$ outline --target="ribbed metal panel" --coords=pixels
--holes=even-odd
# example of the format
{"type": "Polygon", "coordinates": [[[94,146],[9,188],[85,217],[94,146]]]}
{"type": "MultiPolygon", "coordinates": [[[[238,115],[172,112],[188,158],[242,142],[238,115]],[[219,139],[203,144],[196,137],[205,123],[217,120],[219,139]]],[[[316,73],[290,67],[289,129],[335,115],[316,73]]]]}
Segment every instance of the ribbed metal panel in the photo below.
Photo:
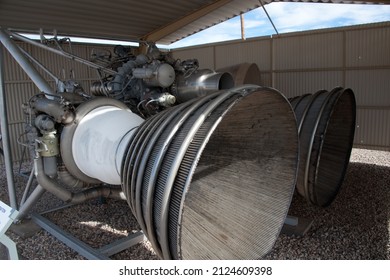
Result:
{"type": "MultiPolygon", "coordinates": [[[[7,81],[28,81],[29,79],[25,72],[21,69],[15,60],[9,55],[8,51],[3,48],[4,60],[4,80],[7,81]]],[[[18,44],[26,50],[26,51],[31,52],[31,47],[26,44],[22,43],[18,44]]]]}
{"type": "MultiPolygon", "coordinates": [[[[390,68],[386,69],[366,70],[356,70],[346,71],[346,85],[354,90],[357,101],[358,106],[377,106],[381,107],[386,106],[390,110],[390,68]]],[[[386,56],[390,58],[390,54],[386,56]]]]}
{"type": "Polygon", "coordinates": [[[271,87],[272,85],[272,78],[270,73],[261,73],[260,78],[261,84],[262,86],[266,86],[271,87]]]}
{"type": "Polygon", "coordinates": [[[30,82],[14,82],[12,83],[6,83],[5,89],[6,93],[7,102],[8,108],[8,120],[10,124],[17,122],[23,122],[24,118],[22,108],[22,104],[28,102],[28,101],[32,94],[39,92],[34,85],[30,82]]]}
{"type": "Polygon", "coordinates": [[[269,39],[265,39],[261,40],[256,40],[252,41],[240,42],[224,45],[215,45],[216,65],[217,69],[240,63],[255,63],[258,65],[260,72],[270,71],[271,67],[271,43],[269,39]]]}
{"type": "Polygon", "coordinates": [[[336,86],[342,85],[342,71],[320,71],[316,72],[295,72],[279,73],[275,74],[275,83],[274,87],[278,89],[288,97],[292,97],[309,93],[315,92],[321,89],[330,89],[336,86]]]}
{"type": "MultiPolygon", "coordinates": [[[[20,81],[5,82],[5,87],[7,107],[8,108],[7,112],[9,125],[9,134],[11,145],[11,152],[13,161],[18,162],[22,160],[23,152],[26,148],[18,143],[18,141],[25,142],[25,138],[22,135],[24,131],[24,116],[22,108],[22,104],[28,102],[28,101],[32,94],[39,91],[31,81],[20,80],[20,81]]],[[[28,154],[26,151],[24,159],[27,159],[28,154]]]]}
{"type": "Polygon", "coordinates": [[[343,32],[329,32],[331,33],[313,34],[308,33],[300,35],[288,36],[274,39],[274,70],[305,69],[322,69],[326,68],[339,67],[343,66],[343,32]]]}
{"type": "Polygon", "coordinates": [[[381,110],[377,109],[366,109],[358,108],[357,117],[357,127],[355,131],[355,144],[360,145],[364,147],[379,148],[385,148],[390,149],[390,108],[385,109],[381,110]]]}
{"type": "Polygon", "coordinates": [[[390,65],[390,29],[388,25],[387,27],[357,30],[346,32],[346,67],[352,67],[367,66],[371,67],[386,66],[390,65]]]}
{"type": "Polygon", "coordinates": [[[14,162],[18,162],[22,160],[26,160],[30,158],[29,156],[29,152],[27,148],[21,145],[16,141],[17,139],[23,142],[25,141],[25,137],[23,137],[24,129],[24,123],[16,123],[9,126],[9,130],[11,142],[11,148],[12,158],[14,162]]]}
{"type": "Polygon", "coordinates": [[[209,0],[187,1],[160,1],[152,0],[138,1],[134,0],[126,1],[122,0],[112,1],[86,0],[79,1],[49,0],[30,1],[28,0],[2,0],[0,6],[0,25],[21,29],[37,30],[42,27],[47,31],[51,31],[57,29],[60,34],[68,35],[129,40],[137,40],[152,31],[196,10],[200,7],[215,1],[209,0]]]}

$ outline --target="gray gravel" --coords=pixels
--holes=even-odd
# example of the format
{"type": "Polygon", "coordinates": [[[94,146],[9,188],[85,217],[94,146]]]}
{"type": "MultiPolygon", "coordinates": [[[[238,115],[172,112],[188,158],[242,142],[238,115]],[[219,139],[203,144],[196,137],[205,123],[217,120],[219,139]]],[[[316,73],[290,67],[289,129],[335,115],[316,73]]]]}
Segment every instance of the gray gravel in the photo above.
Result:
{"type": "MultiPolygon", "coordinates": [[[[353,149],[352,155],[344,183],[339,194],[333,203],[325,209],[310,205],[301,197],[295,194],[288,214],[313,220],[312,226],[304,237],[280,235],[273,249],[265,258],[270,260],[281,259],[377,259],[390,260],[390,152],[353,149]]],[[[95,200],[87,203],[51,213],[44,216],[84,242],[94,248],[98,248],[140,229],[126,202],[110,200],[105,201],[95,200]]],[[[42,229],[32,236],[24,239],[10,231],[6,232],[17,244],[19,254],[26,259],[85,259],[76,252],[66,246],[42,229]]],[[[158,259],[148,241],[145,241],[113,256],[112,259],[158,259]]],[[[42,201],[35,209],[39,211],[62,204],[55,198],[47,194],[42,201]]],[[[4,166],[1,166],[0,191],[0,199],[8,203],[4,166]]],[[[27,179],[17,174],[15,178],[19,198],[27,179]]],[[[29,165],[24,165],[22,170],[29,170],[29,165]]]]}

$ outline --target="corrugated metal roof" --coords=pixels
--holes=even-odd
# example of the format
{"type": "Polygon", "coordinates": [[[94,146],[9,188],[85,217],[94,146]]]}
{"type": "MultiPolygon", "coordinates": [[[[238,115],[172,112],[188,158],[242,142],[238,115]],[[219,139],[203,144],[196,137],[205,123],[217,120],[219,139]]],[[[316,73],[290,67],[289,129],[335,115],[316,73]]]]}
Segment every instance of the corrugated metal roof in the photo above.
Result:
{"type": "MultiPolygon", "coordinates": [[[[168,0],[164,1],[152,0],[146,0],[140,1],[132,0],[35,0],[0,0],[0,27],[28,32],[36,32],[41,28],[45,31],[51,33],[56,30],[58,35],[134,41],[151,38],[161,44],[169,44],[247,11],[259,7],[261,2],[266,5],[274,0],[214,0],[196,0],[190,1],[168,0]]],[[[292,0],[284,2],[316,2],[339,3],[375,3],[390,4],[389,0],[344,1],[332,0],[292,0]]]]}

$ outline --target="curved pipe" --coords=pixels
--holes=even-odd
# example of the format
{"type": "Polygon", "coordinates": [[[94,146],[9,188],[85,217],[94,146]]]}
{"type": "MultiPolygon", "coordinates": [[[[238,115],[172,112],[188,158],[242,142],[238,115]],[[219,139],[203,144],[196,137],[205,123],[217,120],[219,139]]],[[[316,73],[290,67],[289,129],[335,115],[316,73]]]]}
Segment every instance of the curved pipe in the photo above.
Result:
{"type": "Polygon", "coordinates": [[[58,174],[58,178],[60,181],[60,182],[64,184],[70,188],[84,188],[87,184],[79,179],[74,177],[73,175],[68,172],[64,166],[60,166],[58,169],[57,174],[58,174]]]}
{"type": "Polygon", "coordinates": [[[41,91],[48,94],[55,95],[55,91],[51,88],[49,84],[34,66],[10,37],[10,35],[5,30],[0,27],[0,41],[14,58],[38,88],[41,91]]]}
{"type": "Polygon", "coordinates": [[[69,203],[72,199],[73,193],[63,188],[53,179],[46,175],[44,171],[43,160],[41,157],[37,157],[35,158],[34,159],[34,165],[35,175],[39,185],[40,185],[46,190],[65,202],[69,203]]]}
{"type": "Polygon", "coordinates": [[[102,197],[125,200],[126,198],[123,192],[120,188],[98,187],[92,188],[76,193],[69,191],[64,188],[55,180],[54,180],[45,174],[43,166],[43,161],[41,157],[39,157],[34,159],[34,163],[35,175],[39,185],[44,189],[57,197],[67,203],[72,204],[77,204],[82,203],[88,200],[100,197],[102,197]]]}
{"type": "Polygon", "coordinates": [[[47,99],[42,95],[41,97],[37,96],[31,100],[31,107],[35,110],[41,112],[43,112],[51,116],[55,119],[55,121],[60,123],[67,124],[72,123],[75,117],[74,112],[73,112],[66,106],[56,101],[47,99]]]}

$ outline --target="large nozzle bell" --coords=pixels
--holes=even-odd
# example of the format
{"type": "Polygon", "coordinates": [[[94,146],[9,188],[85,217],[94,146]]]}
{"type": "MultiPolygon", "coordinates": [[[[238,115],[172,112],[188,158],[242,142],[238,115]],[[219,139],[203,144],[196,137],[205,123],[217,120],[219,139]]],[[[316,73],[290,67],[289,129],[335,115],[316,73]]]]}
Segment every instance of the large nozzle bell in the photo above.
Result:
{"type": "Polygon", "coordinates": [[[351,89],[336,88],[329,92],[324,90],[316,92],[315,94],[307,94],[289,99],[294,110],[297,118],[300,143],[300,161],[298,174],[297,187],[298,192],[314,205],[327,206],[333,201],[341,186],[347,169],[352,148],[354,135],[356,114],[356,104],[354,94],[351,89]]]}
{"type": "Polygon", "coordinates": [[[273,89],[254,86],[245,86],[215,93],[175,106],[156,115],[142,123],[129,142],[127,153],[122,164],[122,187],[134,215],[159,256],[165,259],[257,259],[263,257],[272,248],[286,217],[295,185],[298,160],[298,139],[295,116],[289,103],[280,93],[273,89]]]}
{"type": "Polygon", "coordinates": [[[246,84],[250,84],[261,85],[261,81],[260,80],[261,76],[260,71],[256,63],[241,63],[239,64],[238,64],[223,68],[216,70],[218,72],[225,72],[231,74],[234,80],[234,86],[237,86],[246,84]]]}

